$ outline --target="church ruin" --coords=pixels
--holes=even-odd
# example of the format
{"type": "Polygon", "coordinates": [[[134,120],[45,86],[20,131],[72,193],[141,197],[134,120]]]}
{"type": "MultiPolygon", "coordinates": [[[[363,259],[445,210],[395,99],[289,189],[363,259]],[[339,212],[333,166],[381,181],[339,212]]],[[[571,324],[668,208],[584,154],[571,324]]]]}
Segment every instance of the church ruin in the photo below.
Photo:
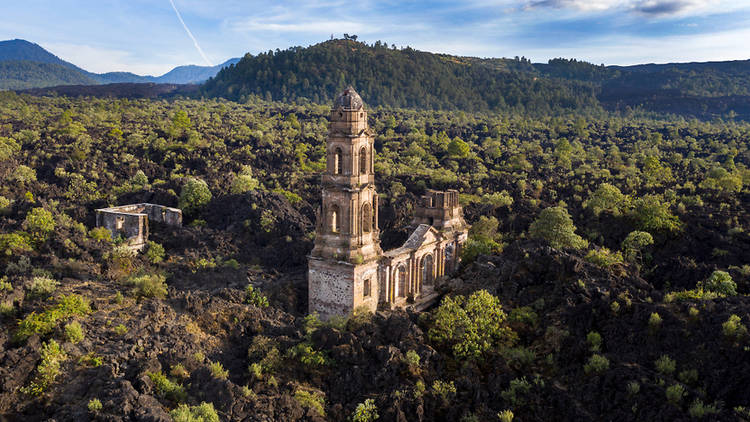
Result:
{"type": "Polygon", "coordinates": [[[308,259],[309,310],[325,318],[335,315],[345,315],[362,306],[374,312],[379,305],[387,307],[402,307],[423,301],[433,296],[436,280],[454,270],[458,264],[461,248],[467,237],[467,229],[457,191],[428,191],[417,206],[412,224],[414,230],[406,242],[399,248],[384,253],[380,247],[378,220],[378,198],[374,181],[374,143],[361,97],[350,86],[336,98],[331,113],[326,147],[327,167],[322,176],[322,203],[317,216],[315,245],[308,259]]]}

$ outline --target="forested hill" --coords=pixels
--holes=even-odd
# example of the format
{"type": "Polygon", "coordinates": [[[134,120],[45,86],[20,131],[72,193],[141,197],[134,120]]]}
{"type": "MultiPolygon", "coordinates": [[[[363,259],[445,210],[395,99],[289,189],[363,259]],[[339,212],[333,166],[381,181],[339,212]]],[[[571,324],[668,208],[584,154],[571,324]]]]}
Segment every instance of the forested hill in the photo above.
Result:
{"type": "Polygon", "coordinates": [[[706,118],[734,116],[750,120],[750,61],[626,66],[603,66],[575,60],[554,59],[544,64],[533,64],[525,59],[485,59],[428,53],[408,48],[396,49],[380,42],[370,45],[350,40],[329,40],[306,48],[299,47],[246,56],[236,65],[224,69],[204,85],[203,94],[241,101],[249,95],[258,95],[268,99],[287,101],[305,98],[313,102],[326,103],[347,84],[353,84],[370,105],[435,109],[458,109],[470,111],[518,111],[542,114],[552,111],[628,110],[633,109],[706,118]]]}
{"type": "Polygon", "coordinates": [[[238,63],[223,70],[204,84],[204,94],[240,100],[252,94],[275,100],[296,100],[303,97],[317,103],[328,103],[336,92],[352,83],[370,105],[435,109],[488,110],[526,110],[545,113],[555,109],[581,109],[597,105],[594,86],[585,82],[571,81],[562,82],[538,77],[533,72],[513,70],[514,61],[501,59],[481,60],[422,52],[410,48],[393,49],[379,42],[369,45],[349,40],[332,40],[306,48],[296,47],[285,50],[260,54],[256,56],[247,55],[238,63]]]}

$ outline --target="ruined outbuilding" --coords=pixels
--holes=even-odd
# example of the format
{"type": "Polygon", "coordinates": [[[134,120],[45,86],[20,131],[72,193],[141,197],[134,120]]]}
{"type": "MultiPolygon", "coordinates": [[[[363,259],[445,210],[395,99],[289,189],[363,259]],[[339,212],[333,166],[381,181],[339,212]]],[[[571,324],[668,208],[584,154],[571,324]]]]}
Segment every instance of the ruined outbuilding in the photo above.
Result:
{"type": "Polygon", "coordinates": [[[309,312],[316,312],[323,317],[348,314],[360,306],[375,312],[378,306],[401,307],[427,301],[434,297],[435,280],[451,272],[458,265],[461,248],[467,237],[467,229],[457,191],[428,191],[417,206],[412,224],[414,231],[402,247],[384,253],[380,247],[378,220],[378,198],[374,182],[374,154],[373,137],[367,123],[367,114],[360,96],[350,87],[336,98],[331,114],[326,148],[327,154],[327,167],[322,177],[322,205],[318,210],[315,245],[308,259],[309,312]]]}
{"type": "Polygon", "coordinates": [[[149,220],[167,225],[180,227],[182,223],[182,213],[181,209],[146,203],[141,203],[101,209],[96,210],[96,226],[107,228],[111,233],[113,240],[119,236],[125,239],[127,245],[134,250],[141,250],[148,240],[149,232],[149,220]]]}

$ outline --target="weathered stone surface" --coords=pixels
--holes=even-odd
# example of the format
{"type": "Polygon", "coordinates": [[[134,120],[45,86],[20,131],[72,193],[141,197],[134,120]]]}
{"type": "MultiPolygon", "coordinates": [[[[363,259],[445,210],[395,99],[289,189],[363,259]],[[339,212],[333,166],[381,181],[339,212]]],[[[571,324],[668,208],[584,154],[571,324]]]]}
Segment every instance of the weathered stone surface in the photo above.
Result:
{"type": "Polygon", "coordinates": [[[374,312],[382,303],[389,307],[403,307],[433,297],[435,280],[456,268],[461,247],[467,237],[467,228],[458,199],[458,192],[454,190],[444,192],[430,191],[422,198],[412,224],[416,228],[404,245],[384,254],[380,246],[378,223],[378,196],[374,186],[374,155],[373,140],[367,124],[367,113],[358,94],[350,86],[336,98],[332,111],[327,142],[327,168],[322,177],[322,205],[317,214],[315,246],[309,257],[308,284],[309,312],[316,312],[324,318],[334,315],[346,315],[360,306],[374,312]]]}

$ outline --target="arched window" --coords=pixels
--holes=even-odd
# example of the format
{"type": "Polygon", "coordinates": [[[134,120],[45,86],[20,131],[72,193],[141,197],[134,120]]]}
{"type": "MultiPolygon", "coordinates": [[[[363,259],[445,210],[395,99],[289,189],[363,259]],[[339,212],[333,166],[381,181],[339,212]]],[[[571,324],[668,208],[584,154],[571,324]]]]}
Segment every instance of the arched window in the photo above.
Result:
{"type": "Polygon", "coordinates": [[[330,208],[330,228],[331,232],[336,233],[340,232],[340,217],[339,210],[338,206],[334,204],[330,208]]]}
{"type": "Polygon", "coordinates": [[[406,268],[402,265],[398,267],[397,274],[397,286],[396,297],[406,297],[406,268]]]}
{"type": "Polygon", "coordinates": [[[367,151],[365,147],[362,147],[360,151],[360,174],[366,174],[367,172],[367,161],[368,163],[367,156],[367,151]]]}
{"type": "Polygon", "coordinates": [[[369,233],[371,230],[371,224],[372,220],[371,213],[371,208],[369,203],[365,203],[362,207],[362,231],[365,233],[369,233]]]}
{"type": "Polygon", "coordinates": [[[341,149],[337,147],[335,150],[334,154],[333,173],[336,174],[341,174],[341,163],[342,153],[341,149]]]}

